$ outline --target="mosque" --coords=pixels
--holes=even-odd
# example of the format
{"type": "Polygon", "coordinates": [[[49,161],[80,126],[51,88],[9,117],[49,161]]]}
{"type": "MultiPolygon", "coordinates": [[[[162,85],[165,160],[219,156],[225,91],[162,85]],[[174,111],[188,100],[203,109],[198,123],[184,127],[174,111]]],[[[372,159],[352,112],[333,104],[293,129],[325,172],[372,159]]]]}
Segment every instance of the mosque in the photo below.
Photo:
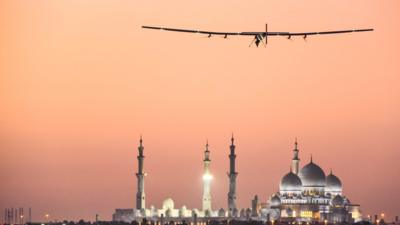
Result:
{"type": "Polygon", "coordinates": [[[312,156],[309,163],[299,170],[300,159],[296,139],[295,147],[290,171],[281,179],[279,191],[271,196],[266,207],[261,209],[261,214],[275,220],[312,222],[313,221],[334,223],[345,222],[357,222],[362,220],[360,205],[351,203],[349,199],[342,194],[342,183],[338,177],[334,175],[332,171],[326,176],[324,171],[313,161],[312,156]]]}
{"type": "Polygon", "coordinates": [[[229,188],[227,196],[227,209],[212,210],[211,188],[211,184],[213,177],[210,170],[211,159],[208,142],[205,147],[203,163],[204,167],[203,180],[202,209],[188,209],[185,205],[179,208],[175,208],[174,201],[170,198],[163,200],[162,208],[156,209],[153,205],[146,209],[145,200],[144,179],[146,175],[143,168],[144,162],[144,148],[142,138],[140,138],[138,150],[138,170],[136,174],[137,180],[136,208],[132,209],[116,209],[113,215],[113,221],[119,221],[130,222],[137,220],[146,219],[159,222],[184,220],[196,223],[205,219],[224,220],[228,219],[245,220],[279,221],[294,222],[323,222],[328,223],[351,222],[357,222],[362,220],[362,217],[359,205],[350,202],[348,198],[342,194],[342,184],[339,178],[331,172],[326,176],[324,171],[311,158],[309,163],[299,170],[300,162],[297,140],[296,139],[290,171],[281,180],[279,188],[279,192],[273,194],[266,203],[259,202],[257,194],[251,202],[251,207],[239,209],[236,204],[236,179],[238,175],[235,164],[236,158],[234,140],[233,135],[231,141],[229,159],[229,172],[227,173],[229,182],[229,188]]]}

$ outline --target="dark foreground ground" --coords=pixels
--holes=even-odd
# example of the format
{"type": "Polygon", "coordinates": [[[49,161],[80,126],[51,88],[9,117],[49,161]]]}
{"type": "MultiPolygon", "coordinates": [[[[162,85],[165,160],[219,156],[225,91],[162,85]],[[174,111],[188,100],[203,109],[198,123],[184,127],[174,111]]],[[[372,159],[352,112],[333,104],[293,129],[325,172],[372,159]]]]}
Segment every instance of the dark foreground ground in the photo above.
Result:
{"type": "MultiPolygon", "coordinates": [[[[152,221],[148,221],[144,219],[143,221],[134,221],[131,223],[120,222],[106,221],[90,222],[81,220],[77,222],[69,221],[58,222],[40,223],[27,223],[24,225],[161,225],[152,221]]],[[[226,220],[222,221],[211,220],[206,222],[200,222],[196,225],[293,225],[290,223],[277,221],[273,222],[251,221],[253,220],[245,221],[234,220],[228,221],[226,220]]],[[[384,221],[380,221],[378,224],[365,221],[351,224],[347,223],[326,224],[324,223],[303,223],[299,225],[400,225],[400,223],[394,223],[396,222],[388,223],[384,221]]],[[[195,225],[184,221],[176,222],[170,221],[172,222],[165,222],[165,225],[195,225]]],[[[9,224],[3,224],[6,225],[11,225],[9,224]]],[[[298,225],[298,223],[295,224],[298,225]]]]}

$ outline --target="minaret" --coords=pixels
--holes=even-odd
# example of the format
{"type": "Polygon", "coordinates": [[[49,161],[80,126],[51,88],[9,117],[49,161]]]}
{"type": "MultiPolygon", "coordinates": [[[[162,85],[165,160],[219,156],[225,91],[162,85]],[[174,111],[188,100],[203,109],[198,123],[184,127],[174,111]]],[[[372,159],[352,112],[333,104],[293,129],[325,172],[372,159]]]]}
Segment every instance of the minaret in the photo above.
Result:
{"type": "Polygon", "coordinates": [[[206,149],[204,153],[205,155],[204,161],[203,159],[204,165],[203,184],[203,194],[202,205],[202,209],[205,214],[210,213],[212,209],[211,208],[211,192],[210,188],[212,177],[211,173],[210,172],[210,161],[211,163],[210,156],[210,152],[208,149],[209,145],[207,140],[206,149]]]}
{"type": "Polygon", "coordinates": [[[230,149],[230,153],[229,157],[230,161],[230,169],[229,173],[227,173],[229,179],[229,183],[228,202],[228,212],[231,213],[236,209],[236,178],[238,174],[236,171],[235,166],[235,160],[236,156],[235,151],[234,138],[232,133],[232,135],[230,149]]]}
{"type": "Polygon", "coordinates": [[[138,148],[138,157],[137,155],[138,163],[138,172],[136,173],[137,179],[137,184],[136,205],[136,209],[140,210],[145,209],[145,202],[144,183],[144,178],[146,175],[143,170],[144,158],[143,152],[144,148],[142,144],[142,137],[140,137],[140,144],[138,148]]]}
{"type": "Polygon", "coordinates": [[[299,150],[298,151],[298,146],[297,137],[295,140],[295,149],[293,151],[294,155],[292,160],[292,164],[291,169],[292,167],[292,171],[294,174],[298,174],[299,170],[299,162],[300,160],[298,156],[299,150]]]}

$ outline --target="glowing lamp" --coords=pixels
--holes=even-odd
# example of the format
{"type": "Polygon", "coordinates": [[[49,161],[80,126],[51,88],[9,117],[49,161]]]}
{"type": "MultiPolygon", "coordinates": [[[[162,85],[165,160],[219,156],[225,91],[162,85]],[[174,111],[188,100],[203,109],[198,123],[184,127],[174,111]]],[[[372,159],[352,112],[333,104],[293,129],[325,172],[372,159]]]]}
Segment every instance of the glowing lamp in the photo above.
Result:
{"type": "Polygon", "coordinates": [[[213,176],[210,174],[204,174],[203,176],[203,180],[207,181],[212,180],[213,176]]]}

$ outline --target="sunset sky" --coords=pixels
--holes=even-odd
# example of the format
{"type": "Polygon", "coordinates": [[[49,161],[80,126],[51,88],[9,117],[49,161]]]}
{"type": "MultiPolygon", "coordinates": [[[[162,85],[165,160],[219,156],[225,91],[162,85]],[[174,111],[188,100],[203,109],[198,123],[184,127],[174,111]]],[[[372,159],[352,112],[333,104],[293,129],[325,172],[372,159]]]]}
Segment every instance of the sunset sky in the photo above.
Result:
{"type": "Polygon", "coordinates": [[[236,139],[238,179],[238,204],[240,208],[249,207],[251,198],[257,193],[263,203],[278,189],[281,177],[289,171],[294,139],[298,138],[302,166],[309,162],[310,155],[328,173],[330,168],[342,180],[345,195],[354,203],[359,203],[364,215],[385,212],[389,220],[400,214],[400,44],[400,1],[345,0],[309,1],[279,0],[226,1],[204,0],[151,0],[147,1],[129,0],[0,0],[0,222],[5,208],[32,207],[33,220],[41,221],[48,212],[52,220],[94,220],[96,212],[104,220],[110,220],[115,208],[134,208],[136,192],[137,146],[141,133],[144,140],[147,206],[161,207],[164,198],[173,197],[176,207],[200,208],[202,191],[202,161],[205,142],[209,139],[211,155],[213,209],[226,207],[228,186],[228,160],[230,136],[233,131],[236,139]],[[343,29],[374,28],[375,32],[309,37],[306,43],[301,39],[270,38],[267,48],[248,48],[252,37],[206,38],[202,35],[142,30],[140,25],[149,25],[234,32],[243,31],[264,31],[267,22],[270,30],[298,32],[343,29]]]}

